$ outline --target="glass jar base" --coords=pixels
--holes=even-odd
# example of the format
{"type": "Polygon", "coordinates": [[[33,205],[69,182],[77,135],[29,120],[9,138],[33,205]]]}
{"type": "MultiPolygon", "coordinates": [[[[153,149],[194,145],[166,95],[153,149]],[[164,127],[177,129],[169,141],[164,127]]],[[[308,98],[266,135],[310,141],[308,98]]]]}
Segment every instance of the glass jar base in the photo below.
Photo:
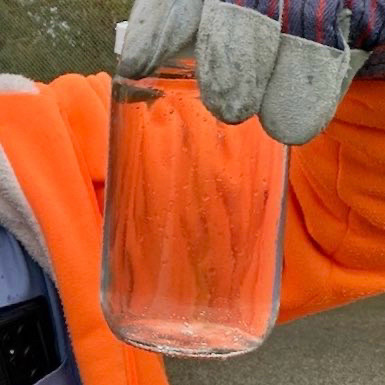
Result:
{"type": "Polygon", "coordinates": [[[112,327],[115,334],[123,341],[131,345],[147,350],[173,356],[203,358],[226,358],[241,355],[254,350],[262,344],[263,338],[258,338],[243,331],[238,328],[229,326],[197,321],[191,322],[170,321],[158,320],[140,320],[126,323],[117,327],[112,327]]]}

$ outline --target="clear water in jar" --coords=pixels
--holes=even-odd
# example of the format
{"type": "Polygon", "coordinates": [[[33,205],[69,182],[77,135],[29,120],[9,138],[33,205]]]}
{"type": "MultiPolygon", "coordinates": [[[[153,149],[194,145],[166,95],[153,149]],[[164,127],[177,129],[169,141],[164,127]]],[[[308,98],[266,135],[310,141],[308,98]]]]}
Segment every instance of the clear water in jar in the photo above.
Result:
{"type": "Polygon", "coordinates": [[[102,307],[111,330],[123,341],[148,350],[187,357],[228,357],[254,350],[263,342],[275,321],[279,302],[283,202],[286,174],[286,148],[266,137],[256,118],[236,126],[226,125],[216,120],[202,105],[191,65],[164,68],[157,76],[137,81],[115,77],[113,84],[107,195],[105,215],[103,254],[102,307]]]}

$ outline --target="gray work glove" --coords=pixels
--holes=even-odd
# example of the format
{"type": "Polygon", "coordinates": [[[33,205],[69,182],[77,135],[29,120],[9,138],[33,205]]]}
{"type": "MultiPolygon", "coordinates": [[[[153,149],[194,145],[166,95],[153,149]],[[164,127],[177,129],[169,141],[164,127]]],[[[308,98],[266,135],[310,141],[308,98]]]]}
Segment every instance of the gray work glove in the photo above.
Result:
{"type": "Polygon", "coordinates": [[[121,60],[118,71],[121,76],[138,79],[149,75],[168,58],[196,39],[197,74],[203,102],[209,111],[222,121],[232,124],[240,123],[254,115],[258,115],[266,132],[275,139],[288,144],[303,144],[322,131],[333,117],[339,101],[354,75],[368,57],[366,53],[360,55],[353,71],[350,67],[351,51],[345,39],[349,32],[350,12],[339,12],[342,49],[327,46],[297,36],[281,33],[283,0],[278,3],[277,11],[271,18],[261,12],[257,6],[247,6],[248,0],[243,1],[244,6],[228,3],[232,0],[136,0],[130,17],[121,60]]]}

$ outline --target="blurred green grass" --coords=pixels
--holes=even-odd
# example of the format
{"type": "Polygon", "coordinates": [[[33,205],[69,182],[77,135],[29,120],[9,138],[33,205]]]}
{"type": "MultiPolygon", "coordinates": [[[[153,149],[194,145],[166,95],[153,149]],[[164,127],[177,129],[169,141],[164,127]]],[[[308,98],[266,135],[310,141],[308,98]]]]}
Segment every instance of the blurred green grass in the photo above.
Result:
{"type": "Polygon", "coordinates": [[[0,72],[5,72],[22,74],[36,80],[47,82],[64,73],[76,73],[89,74],[101,71],[113,72],[116,64],[116,58],[113,51],[115,38],[115,26],[117,22],[127,19],[133,0],[0,0],[0,72]]]}

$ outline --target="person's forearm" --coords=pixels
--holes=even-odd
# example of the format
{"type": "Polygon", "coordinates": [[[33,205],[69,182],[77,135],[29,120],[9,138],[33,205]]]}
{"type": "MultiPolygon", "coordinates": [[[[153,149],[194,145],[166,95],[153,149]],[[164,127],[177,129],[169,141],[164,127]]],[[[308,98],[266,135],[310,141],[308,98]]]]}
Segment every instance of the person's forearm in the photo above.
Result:
{"type": "MultiPolygon", "coordinates": [[[[284,8],[282,24],[282,31],[288,34],[301,37],[330,46],[343,49],[343,45],[340,33],[336,24],[336,16],[343,6],[352,10],[350,41],[351,48],[358,48],[370,51],[375,47],[385,42],[385,0],[344,0],[344,2],[339,0],[311,0],[307,1],[297,0],[284,0],[284,8]]],[[[279,7],[279,0],[224,0],[225,2],[240,5],[254,9],[274,19],[278,19],[279,7]]]]}
{"type": "Polygon", "coordinates": [[[350,43],[353,48],[358,48],[368,50],[372,50],[380,45],[385,43],[385,0],[345,0],[345,6],[352,10],[350,43]]]}
{"type": "MultiPolygon", "coordinates": [[[[343,43],[335,21],[339,10],[344,6],[352,11],[349,41],[350,47],[354,49],[362,49],[366,51],[374,51],[363,69],[359,72],[358,77],[367,78],[385,79],[385,0],[310,0],[306,1],[300,0],[285,0],[282,24],[282,32],[307,39],[332,47],[343,49],[343,43]]],[[[224,0],[224,1],[254,9],[274,19],[278,19],[279,0],[224,0]]]]}

